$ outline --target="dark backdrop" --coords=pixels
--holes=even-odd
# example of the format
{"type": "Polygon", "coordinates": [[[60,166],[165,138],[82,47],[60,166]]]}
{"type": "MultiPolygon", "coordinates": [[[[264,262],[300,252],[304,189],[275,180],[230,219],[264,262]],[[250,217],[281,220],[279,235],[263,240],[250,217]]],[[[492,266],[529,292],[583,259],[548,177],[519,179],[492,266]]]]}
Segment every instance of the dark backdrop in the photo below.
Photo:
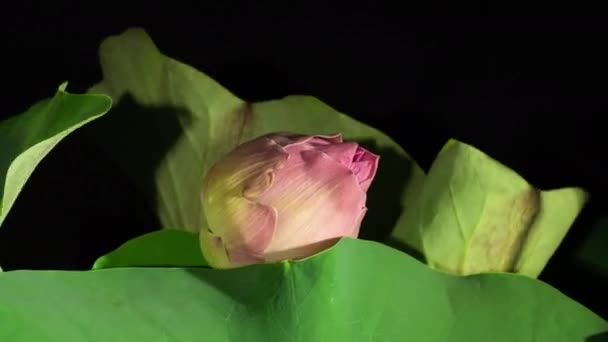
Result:
{"type": "MultiPolygon", "coordinates": [[[[164,5],[129,6],[92,2],[72,3],[51,0],[42,6],[18,2],[0,13],[0,32],[3,93],[0,119],[20,113],[36,101],[51,96],[61,82],[68,79],[70,92],[81,92],[100,78],[96,49],[103,38],[132,26],[143,26],[163,52],[203,71],[246,100],[265,100],[298,93],[314,95],[335,108],[380,129],[395,138],[426,169],[441,146],[451,136],[472,144],[513,168],[540,188],[581,185],[589,190],[593,198],[540,278],[607,317],[606,279],[571,262],[573,253],[588,233],[590,224],[607,211],[604,116],[607,110],[605,37],[607,32],[603,22],[589,17],[517,18],[494,15],[445,16],[425,7],[397,7],[379,2],[358,8],[290,4],[254,6],[245,1],[209,1],[195,6],[168,2],[164,5]]],[[[158,227],[157,221],[124,175],[77,131],[63,142],[38,166],[0,232],[0,263],[4,268],[65,269],[89,269],[95,258],[135,236],[158,227]]]]}

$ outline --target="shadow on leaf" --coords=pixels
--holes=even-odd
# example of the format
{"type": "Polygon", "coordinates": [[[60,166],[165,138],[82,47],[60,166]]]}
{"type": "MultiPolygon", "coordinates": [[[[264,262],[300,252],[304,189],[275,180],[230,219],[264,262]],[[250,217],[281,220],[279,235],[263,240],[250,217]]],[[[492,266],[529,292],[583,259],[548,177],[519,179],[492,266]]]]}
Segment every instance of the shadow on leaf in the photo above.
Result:
{"type": "Polygon", "coordinates": [[[608,331],[607,331],[605,332],[604,332],[590,336],[586,338],[586,342],[608,342],[608,331]]]}
{"type": "Polygon", "coordinates": [[[378,147],[374,141],[370,140],[359,140],[358,143],[365,148],[375,153],[380,155],[379,165],[376,176],[368,192],[367,204],[368,210],[362,224],[359,237],[364,239],[383,242],[389,236],[402,212],[405,208],[402,207],[402,195],[405,191],[406,187],[410,184],[412,173],[415,164],[412,160],[398,154],[395,150],[391,149],[378,147]]]}
{"type": "Polygon", "coordinates": [[[225,295],[231,298],[243,306],[244,309],[252,313],[259,312],[264,312],[267,308],[269,302],[277,293],[284,279],[276,264],[263,264],[236,268],[219,270],[207,267],[193,268],[188,268],[184,270],[204,284],[208,284],[225,295]]]}
{"type": "Polygon", "coordinates": [[[111,111],[103,118],[84,128],[87,134],[93,138],[102,150],[115,160],[149,201],[150,206],[158,212],[159,200],[158,187],[155,179],[159,166],[167,156],[180,137],[184,134],[184,130],[192,121],[192,115],[188,110],[169,106],[157,107],[150,106],[146,107],[136,103],[130,95],[124,95],[111,111]]]}

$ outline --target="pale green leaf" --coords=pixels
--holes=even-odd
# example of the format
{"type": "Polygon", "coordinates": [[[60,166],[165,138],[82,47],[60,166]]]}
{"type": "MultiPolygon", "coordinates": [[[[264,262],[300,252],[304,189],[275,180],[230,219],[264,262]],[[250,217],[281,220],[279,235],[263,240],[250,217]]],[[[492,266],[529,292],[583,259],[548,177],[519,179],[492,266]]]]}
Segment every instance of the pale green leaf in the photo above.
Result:
{"type": "Polygon", "coordinates": [[[250,104],[236,97],[209,77],[193,68],[162,54],[142,29],[129,29],[123,33],[105,40],[99,48],[104,79],[89,92],[110,94],[118,105],[91,133],[108,152],[119,161],[155,206],[163,226],[197,232],[205,225],[199,195],[202,177],[212,164],[236,145],[254,137],[274,131],[289,131],[297,133],[342,133],[345,139],[358,141],[381,156],[381,167],[369,193],[369,211],[363,224],[378,230],[364,229],[371,236],[380,237],[389,233],[401,212],[410,206],[423,172],[395,142],[379,131],[347,116],[311,96],[291,96],[278,100],[250,104]]]}
{"type": "Polygon", "coordinates": [[[422,253],[431,267],[459,274],[473,274],[485,272],[517,272],[533,277],[537,277],[561,242],[585,202],[585,192],[577,188],[567,188],[546,192],[535,188],[515,172],[472,146],[451,139],[438,155],[431,167],[415,205],[411,210],[403,215],[394,233],[395,237],[422,253]]]}

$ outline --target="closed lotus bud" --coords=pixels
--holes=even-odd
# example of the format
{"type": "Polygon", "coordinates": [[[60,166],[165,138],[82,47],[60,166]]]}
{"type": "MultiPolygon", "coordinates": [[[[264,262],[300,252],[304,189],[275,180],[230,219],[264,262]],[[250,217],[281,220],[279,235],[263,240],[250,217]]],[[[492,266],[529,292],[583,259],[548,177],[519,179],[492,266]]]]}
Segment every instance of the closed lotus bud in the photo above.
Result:
{"type": "Polygon", "coordinates": [[[366,212],[366,193],[376,173],[379,157],[353,142],[343,142],[340,134],[330,136],[283,134],[276,133],[262,136],[238,146],[215,164],[204,177],[201,194],[208,226],[201,230],[200,235],[202,252],[211,267],[227,268],[259,263],[306,258],[331,246],[341,237],[358,237],[360,224],[366,212]]]}

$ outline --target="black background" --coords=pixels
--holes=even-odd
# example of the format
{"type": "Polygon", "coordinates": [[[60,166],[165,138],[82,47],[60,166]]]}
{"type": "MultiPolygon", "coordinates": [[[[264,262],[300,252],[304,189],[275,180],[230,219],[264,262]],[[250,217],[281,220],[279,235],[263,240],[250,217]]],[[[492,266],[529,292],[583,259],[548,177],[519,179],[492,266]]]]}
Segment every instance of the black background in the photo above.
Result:
{"type": "MultiPolygon", "coordinates": [[[[575,185],[587,188],[593,197],[540,278],[608,318],[607,279],[572,262],[572,257],[594,221],[607,212],[604,116],[608,108],[606,97],[606,28],[600,17],[506,17],[501,9],[485,9],[484,15],[447,15],[430,8],[391,5],[379,2],[358,8],[284,2],[257,5],[244,1],[211,1],[194,4],[171,2],[161,5],[115,5],[90,2],[76,3],[50,1],[45,4],[13,3],[11,9],[0,12],[1,63],[3,87],[1,119],[22,112],[36,101],[51,96],[62,81],[69,81],[68,92],[82,92],[101,78],[96,51],[102,39],[136,25],[144,28],[163,52],[206,73],[244,99],[252,101],[278,98],[290,94],[309,94],[350,115],[380,129],[396,139],[426,170],[440,147],[450,136],[474,145],[517,171],[537,187],[552,188],[575,185]]],[[[96,257],[107,252],[128,239],[159,227],[154,215],[124,175],[78,130],[48,155],[31,178],[0,231],[0,265],[6,269],[89,269],[96,257]]]]}

